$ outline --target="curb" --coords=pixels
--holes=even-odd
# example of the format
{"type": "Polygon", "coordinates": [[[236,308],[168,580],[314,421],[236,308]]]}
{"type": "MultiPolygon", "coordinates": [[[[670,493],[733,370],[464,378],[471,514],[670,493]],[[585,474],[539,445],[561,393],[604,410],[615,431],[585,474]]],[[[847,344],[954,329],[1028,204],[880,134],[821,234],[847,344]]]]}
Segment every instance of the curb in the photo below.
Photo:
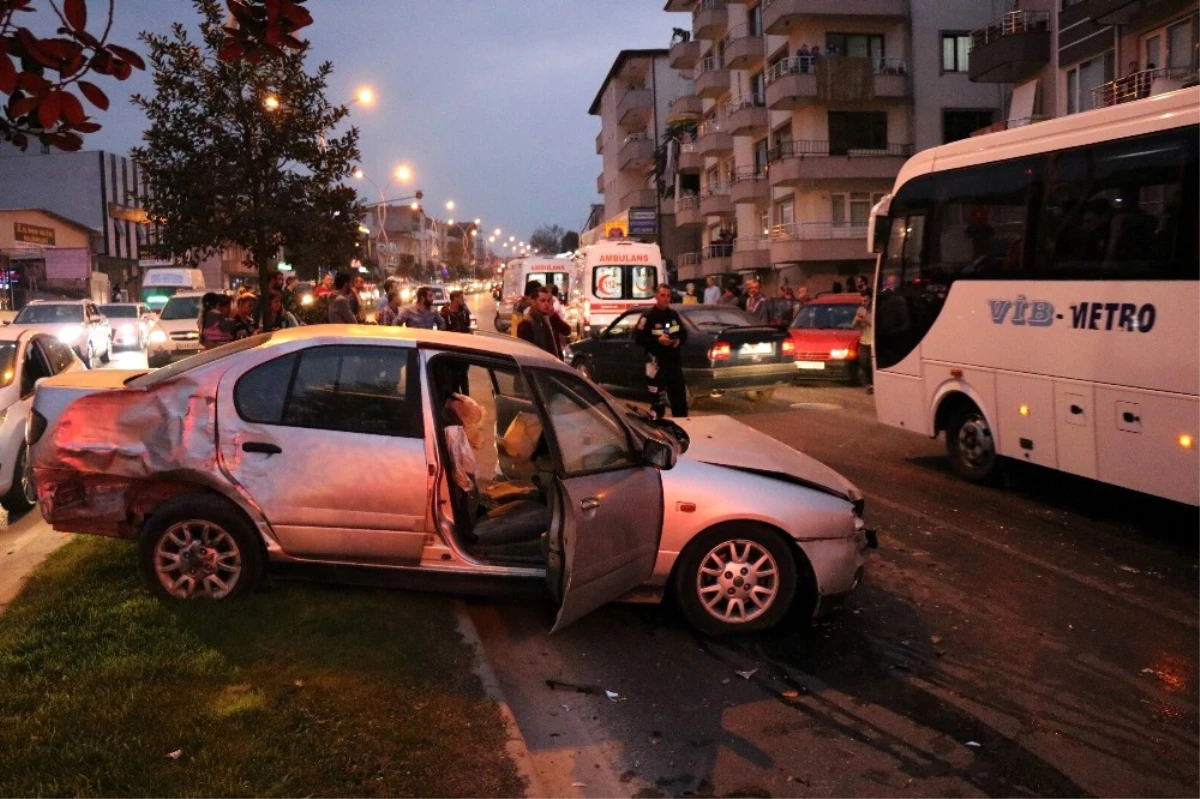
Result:
{"type": "Polygon", "coordinates": [[[497,704],[503,718],[507,733],[506,751],[515,764],[519,774],[526,782],[525,799],[541,799],[546,796],[540,784],[526,740],[517,723],[513,712],[500,686],[476,627],[470,616],[465,602],[457,599],[454,604],[458,630],[464,641],[474,649],[475,657],[474,672],[479,679],[488,697],[497,704]]]}

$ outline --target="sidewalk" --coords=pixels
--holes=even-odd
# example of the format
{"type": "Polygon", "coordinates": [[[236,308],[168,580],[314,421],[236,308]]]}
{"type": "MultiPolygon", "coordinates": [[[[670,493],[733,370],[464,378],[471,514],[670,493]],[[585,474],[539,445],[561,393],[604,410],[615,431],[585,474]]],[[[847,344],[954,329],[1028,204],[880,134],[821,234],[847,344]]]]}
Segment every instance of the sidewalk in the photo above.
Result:
{"type": "Polygon", "coordinates": [[[72,538],[71,534],[55,532],[41,517],[35,508],[17,520],[11,520],[7,529],[0,530],[0,614],[4,611],[23,586],[28,575],[53,552],[72,538]]]}

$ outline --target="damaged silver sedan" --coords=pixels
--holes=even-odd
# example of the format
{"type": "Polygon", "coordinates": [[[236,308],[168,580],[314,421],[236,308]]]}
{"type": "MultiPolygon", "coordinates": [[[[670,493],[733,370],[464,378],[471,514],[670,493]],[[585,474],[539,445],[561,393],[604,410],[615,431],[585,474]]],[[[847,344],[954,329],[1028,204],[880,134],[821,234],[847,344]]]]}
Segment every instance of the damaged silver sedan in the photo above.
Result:
{"type": "Polygon", "coordinates": [[[873,534],[864,528],[862,498],[853,485],[829,468],[728,417],[713,416],[657,425],[543,352],[516,339],[372,327],[316,326],[256,336],[155,371],[92,371],[56,376],[40,384],[26,430],[41,511],[56,530],[130,539],[139,545],[141,574],[150,591],[165,598],[228,598],[252,592],[268,563],[376,570],[413,578],[413,585],[463,591],[545,581],[559,606],[555,630],[613,599],[658,601],[671,592],[692,625],[711,634],[760,630],[779,623],[794,606],[818,614],[859,584],[873,534]]]}

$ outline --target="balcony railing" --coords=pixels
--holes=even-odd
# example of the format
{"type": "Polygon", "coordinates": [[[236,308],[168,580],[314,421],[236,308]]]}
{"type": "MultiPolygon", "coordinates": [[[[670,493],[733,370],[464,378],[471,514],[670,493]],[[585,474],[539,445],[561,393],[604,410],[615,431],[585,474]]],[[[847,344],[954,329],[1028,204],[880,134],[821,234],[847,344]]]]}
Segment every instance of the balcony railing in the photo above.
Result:
{"type": "Polygon", "coordinates": [[[821,141],[802,141],[781,141],[769,151],[769,161],[773,162],[789,158],[804,157],[842,156],[851,157],[908,156],[912,154],[913,148],[912,144],[890,143],[877,147],[851,147],[848,143],[821,141]]]}
{"type": "Polygon", "coordinates": [[[699,123],[697,127],[697,137],[702,138],[707,135],[724,133],[728,131],[725,121],[720,119],[710,119],[699,123]]]}
{"type": "Polygon", "coordinates": [[[745,237],[739,236],[735,241],[735,250],[739,252],[764,250],[769,249],[770,237],[768,236],[745,237]]]}
{"type": "Polygon", "coordinates": [[[698,142],[694,139],[690,140],[685,140],[680,143],[680,153],[699,153],[700,151],[698,142]]]}
{"type": "Polygon", "coordinates": [[[702,258],[705,260],[720,258],[728,258],[732,256],[734,249],[734,243],[723,243],[721,244],[711,244],[705,247],[702,252],[702,258]]]}
{"type": "Polygon", "coordinates": [[[856,224],[849,222],[810,222],[798,223],[791,223],[774,225],[771,229],[770,237],[772,241],[865,239],[868,227],[864,224],[856,224]]]}
{"type": "Polygon", "coordinates": [[[679,197],[676,203],[676,212],[688,210],[699,210],[701,200],[700,195],[690,194],[679,197]]]}
{"type": "Polygon", "coordinates": [[[765,170],[755,167],[739,167],[734,171],[732,183],[736,183],[744,181],[760,180],[765,179],[766,175],[765,170]]]}
{"type": "Polygon", "coordinates": [[[651,137],[646,132],[635,132],[625,137],[622,143],[622,146],[635,141],[650,141],[651,137]]]}
{"type": "Polygon", "coordinates": [[[749,95],[747,96],[740,96],[732,99],[727,102],[725,108],[725,116],[727,118],[738,111],[749,108],[766,108],[765,96],[755,95],[749,95]]]}
{"type": "Polygon", "coordinates": [[[1195,81],[1197,74],[1197,68],[1190,66],[1184,67],[1168,67],[1144,70],[1102,85],[1093,89],[1093,107],[1097,108],[1119,104],[1145,98],[1155,94],[1181,87],[1188,82],[1195,81]]]}
{"type": "Polygon", "coordinates": [[[702,59],[699,66],[698,74],[703,74],[709,72],[721,71],[725,68],[723,61],[720,57],[709,55],[702,59]]]}
{"type": "Polygon", "coordinates": [[[715,196],[730,195],[731,187],[728,182],[718,180],[707,183],[703,188],[703,196],[708,197],[715,196]]]}
{"type": "MultiPolygon", "coordinates": [[[[765,81],[768,85],[786,75],[795,74],[815,74],[818,61],[829,58],[843,58],[848,56],[822,56],[801,55],[786,58],[771,66],[766,72],[765,81]]],[[[907,65],[905,59],[899,58],[879,58],[870,60],[873,74],[881,75],[907,75],[907,65]]]]}
{"type": "Polygon", "coordinates": [[[699,252],[695,252],[691,253],[684,253],[679,255],[676,260],[677,266],[693,266],[698,265],[702,262],[703,254],[699,252]]]}
{"type": "Polygon", "coordinates": [[[992,23],[971,33],[971,51],[988,43],[1004,37],[1028,31],[1049,30],[1049,12],[1043,11],[1035,11],[1019,10],[1007,13],[992,23]]]}

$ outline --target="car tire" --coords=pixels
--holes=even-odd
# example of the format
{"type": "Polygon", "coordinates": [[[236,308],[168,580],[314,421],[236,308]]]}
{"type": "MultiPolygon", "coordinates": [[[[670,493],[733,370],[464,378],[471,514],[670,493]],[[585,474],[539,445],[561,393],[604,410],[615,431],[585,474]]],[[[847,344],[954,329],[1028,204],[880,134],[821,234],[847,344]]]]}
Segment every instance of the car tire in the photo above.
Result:
{"type": "Polygon", "coordinates": [[[148,591],[162,599],[232,599],[249,594],[260,582],[264,566],[265,554],[261,539],[244,517],[227,499],[211,494],[189,494],[171,498],[160,505],[145,522],[139,538],[139,573],[148,591]],[[184,575],[169,585],[175,572],[184,575]]]}
{"type": "Polygon", "coordinates": [[[966,404],[951,413],[945,432],[947,456],[954,472],[964,479],[977,483],[991,483],[998,477],[1000,458],[996,451],[994,437],[982,412],[973,404],[966,404]]]}
{"type": "Polygon", "coordinates": [[[100,359],[102,364],[106,364],[111,363],[113,351],[112,339],[108,338],[104,352],[101,354],[100,359]]]}
{"type": "Polygon", "coordinates": [[[9,490],[3,498],[3,506],[11,513],[19,513],[29,510],[37,501],[36,491],[30,466],[28,448],[23,441],[20,445],[14,466],[13,479],[9,490]]]}
{"type": "Polygon", "coordinates": [[[170,361],[170,355],[161,354],[159,355],[148,355],[147,362],[149,368],[160,368],[169,365],[170,361]]]}
{"type": "Polygon", "coordinates": [[[95,354],[90,341],[89,341],[83,352],[82,359],[87,369],[92,369],[96,368],[96,361],[95,354]]]}
{"type": "Polygon", "coordinates": [[[681,611],[691,625],[706,635],[724,635],[757,632],[774,626],[785,618],[797,593],[799,574],[794,555],[779,533],[763,526],[749,522],[722,524],[704,531],[689,543],[682,554],[675,572],[674,586],[675,596],[681,611]],[[759,597],[759,606],[746,610],[747,600],[752,596],[759,597]],[[712,574],[714,567],[719,567],[717,574],[712,574]]]}
{"type": "Polygon", "coordinates": [[[774,389],[768,389],[764,390],[749,391],[746,394],[747,399],[752,402],[760,403],[769,401],[773,398],[775,391],[774,389]]]}

